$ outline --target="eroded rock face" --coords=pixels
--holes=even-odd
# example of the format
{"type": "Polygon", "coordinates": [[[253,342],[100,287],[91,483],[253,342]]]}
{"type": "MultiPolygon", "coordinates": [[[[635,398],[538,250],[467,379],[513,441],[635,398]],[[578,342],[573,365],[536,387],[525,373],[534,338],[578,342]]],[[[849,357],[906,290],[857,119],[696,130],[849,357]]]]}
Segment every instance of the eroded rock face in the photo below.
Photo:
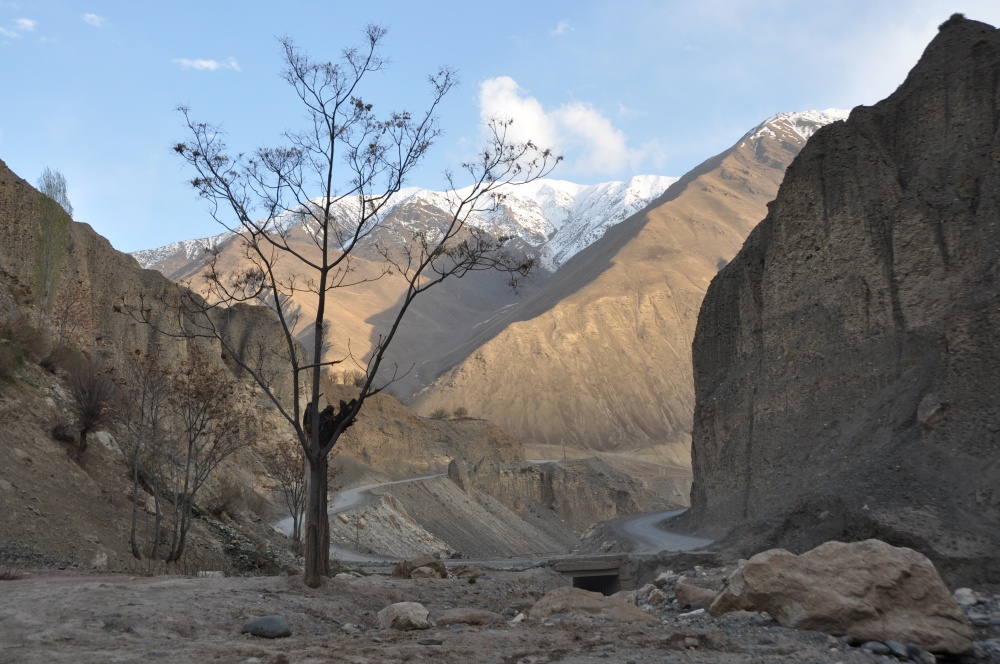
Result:
{"type": "Polygon", "coordinates": [[[911,549],[893,547],[877,539],[853,543],[829,542],[799,556],[780,549],[766,551],[753,557],[731,577],[727,588],[712,605],[711,612],[716,615],[741,608],[766,611],[785,627],[816,630],[835,635],[848,635],[860,641],[915,643],[932,652],[962,653],[971,648],[973,633],[968,621],[929,560],[911,549]]]}
{"type": "Polygon", "coordinates": [[[584,532],[595,522],[668,507],[667,501],[647,489],[642,482],[615,469],[599,458],[515,464],[480,463],[470,469],[449,468],[449,477],[466,492],[475,490],[491,496],[516,512],[524,512],[530,507],[550,510],[578,533],[584,532]]]}
{"type": "Polygon", "coordinates": [[[712,282],[701,310],[693,351],[696,391],[691,522],[700,528],[734,529],[747,554],[776,545],[800,552],[827,540],[875,537],[929,554],[947,579],[972,582],[1000,579],[1000,465],[995,464],[1000,435],[1000,289],[997,266],[1000,255],[1000,87],[1000,32],[990,26],[956,16],[945,23],[903,85],[882,103],[854,109],[849,118],[817,131],[790,168],[766,219],[752,233],[738,256],[712,282]]]}

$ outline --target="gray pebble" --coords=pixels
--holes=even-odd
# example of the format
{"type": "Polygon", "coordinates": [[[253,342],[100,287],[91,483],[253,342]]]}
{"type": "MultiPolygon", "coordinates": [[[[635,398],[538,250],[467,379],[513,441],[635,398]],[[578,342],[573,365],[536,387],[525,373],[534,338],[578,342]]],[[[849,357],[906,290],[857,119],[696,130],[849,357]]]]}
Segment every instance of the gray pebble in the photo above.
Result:
{"type": "Polygon", "coordinates": [[[249,622],[241,629],[241,633],[246,633],[263,638],[281,638],[291,636],[292,632],[290,626],[285,618],[279,615],[271,615],[261,617],[249,622]]]}
{"type": "Polygon", "coordinates": [[[439,638],[428,637],[430,638],[422,638],[418,640],[418,645],[443,645],[443,640],[439,638]]]}
{"type": "Polygon", "coordinates": [[[892,651],[888,646],[880,642],[874,641],[868,641],[860,646],[861,649],[879,655],[889,655],[892,651]]]}
{"type": "Polygon", "coordinates": [[[907,659],[909,655],[907,647],[901,643],[891,640],[887,640],[885,644],[894,656],[901,659],[907,659]]]}

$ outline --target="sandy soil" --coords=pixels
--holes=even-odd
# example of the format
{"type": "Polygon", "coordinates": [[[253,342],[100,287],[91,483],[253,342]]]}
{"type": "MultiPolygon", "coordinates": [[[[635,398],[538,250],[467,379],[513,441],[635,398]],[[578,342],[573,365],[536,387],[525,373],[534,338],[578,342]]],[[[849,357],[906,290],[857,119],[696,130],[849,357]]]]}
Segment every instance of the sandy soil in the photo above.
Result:
{"type": "Polygon", "coordinates": [[[683,607],[656,609],[653,623],[621,624],[588,617],[507,622],[481,627],[461,625],[415,632],[400,632],[377,629],[376,612],[395,601],[419,601],[434,614],[448,608],[469,607],[493,610],[510,620],[548,591],[566,582],[551,570],[536,569],[517,572],[486,572],[472,585],[465,579],[406,580],[375,576],[330,580],[322,589],[305,589],[300,577],[200,578],[174,576],[140,577],[93,573],[45,572],[23,574],[20,579],[0,581],[0,662],[34,663],[73,662],[259,662],[268,664],[322,662],[494,662],[500,664],[555,662],[874,662],[859,650],[848,648],[819,633],[788,631],[754,613],[715,619],[705,616],[683,617],[683,607]],[[270,640],[239,634],[244,623],[269,613],[285,616],[294,631],[292,637],[270,640]],[[420,639],[440,639],[440,645],[421,645],[420,639]],[[348,622],[361,630],[352,634],[348,622]]]}

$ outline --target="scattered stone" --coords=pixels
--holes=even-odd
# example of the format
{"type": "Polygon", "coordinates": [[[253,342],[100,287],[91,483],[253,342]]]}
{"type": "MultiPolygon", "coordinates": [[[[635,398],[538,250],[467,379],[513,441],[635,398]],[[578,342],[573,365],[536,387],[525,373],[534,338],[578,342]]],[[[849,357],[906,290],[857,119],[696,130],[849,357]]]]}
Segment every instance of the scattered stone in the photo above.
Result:
{"type": "Polygon", "coordinates": [[[451,568],[449,571],[451,575],[457,578],[470,578],[477,577],[482,575],[482,570],[471,565],[463,564],[451,568]]]}
{"type": "Polygon", "coordinates": [[[527,616],[522,612],[513,618],[510,622],[510,624],[518,624],[524,621],[527,616]]]}
{"type": "Polygon", "coordinates": [[[700,587],[696,585],[686,582],[683,577],[678,579],[674,586],[674,592],[678,601],[684,604],[700,607],[711,607],[718,593],[712,590],[700,587]]]}
{"type": "Polygon", "coordinates": [[[422,566],[411,570],[409,578],[413,579],[436,578],[441,578],[437,572],[430,567],[422,566]]]}
{"type": "Polygon", "coordinates": [[[740,565],[724,582],[723,588],[709,606],[710,613],[715,616],[734,611],[751,611],[757,609],[744,593],[743,570],[743,565],[740,565]]]}
{"type": "Polygon", "coordinates": [[[393,577],[412,578],[411,574],[416,569],[422,567],[432,568],[438,578],[447,578],[448,572],[444,564],[438,559],[431,556],[421,556],[416,558],[402,561],[395,566],[392,572],[393,577]]]}
{"type": "Polygon", "coordinates": [[[619,591],[610,596],[631,605],[638,605],[638,596],[637,591],[619,591]]]}
{"type": "Polygon", "coordinates": [[[290,660],[288,656],[284,653],[278,653],[273,656],[268,662],[268,664],[290,664],[290,660]]]}
{"type": "Polygon", "coordinates": [[[444,611],[434,616],[434,624],[441,627],[457,624],[465,624],[478,626],[504,622],[503,616],[494,612],[486,610],[471,608],[455,608],[444,611]]]}
{"type": "Polygon", "coordinates": [[[542,619],[562,614],[578,616],[599,617],[610,622],[658,622],[656,619],[637,607],[599,593],[568,587],[562,587],[549,592],[536,602],[529,612],[530,617],[534,619],[542,619]]]}
{"type": "Polygon", "coordinates": [[[338,579],[353,579],[357,577],[355,575],[347,572],[341,572],[336,574],[333,578],[338,579]]]}
{"type": "Polygon", "coordinates": [[[292,635],[292,631],[290,625],[284,617],[279,615],[268,615],[256,619],[249,622],[241,629],[241,633],[248,634],[259,637],[272,639],[288,637],[292,635]]]}
{"type": "Polygon", "coordinates": [[[656,587],[661,589],[671,583],[676,578],[676,574],[672,571],[668,571],[659,574],[653,583],[656,587]]]}
{"type": "Polygon", "coordinates": [[[691,649],[697,648],[700,646],[700,642],[698,638],[690,636],[684,638],[684,643],[686,648],[691,649]]]}
{"type": "Polygon", "coordinates": [[[647,597],[645,601],[651,605],[658,606],[667,602],[669,597],[660,589],[654,589],[647,597]]]}
{"type": "Polygon", "coordinates": [[[892,651],[887,645],[876,641],[870,641],[862,644],[861,649],[879,655],[889,655],[892,651]]]}
{"type": "Polygon", "coordinates": [[[910,660],[916,664],[936,664],[936,657],[930,653],[916,645],[911,643],[912,644],[907,644],[907,654],[910,660]]]}
{"type": "Polygon", "coordinates": [[[967,588],[959,588],[954,591],[953,596],[959,605],[964,608],[972,607],[979,603],[979,599],[971,589],[967,588]]]}
{"type": "Polygon", "coordinates": [[[678,618],[686,618],[697,617],[707,614],[706,610],[704,608],[700,608],[689,612],[679,614],[678,618]]]}
{"type": "Polygon", "coordinates": [[[813,629],[836,635],[847,634],[865,641],[887,641],[913,642],[932,652],[963,653],[971,647],[972,631],[969,623],[928,559],[918,552],[873,540],[852,543],[828,542],[798,557],[780,548],[766,551],[753,557],[727,581],[727,586],[711,609],[716,616],[724,595],[733,595],[726,605],[737,605],[745,599],[756,609],[768,611],[782,626],[800,629],[813,629]]]}
{"type": "Polygon", "coordinates": [[[340,631],[348,635],[356,634],[361,632],[361,629],[357,626],[351,623],[345,623],[340,626],[340,631]]]}
{"type": "Polygon", "coordinates": [[[907,659],[909,655],[907,647],[903,644],[897,641],[891,640],[887,640],[885,644],[894,656],[901,659],[907,659]]]}
{"type": "Polygon", "coordinates": [[[430,637],[428,638],[422,638],[418,640],[418,645],[429,645],[434,646],[443,644],[443,640],[439,638],[430,637]]]}
{"type": "Polygon", "coordinates": [[[383,608],[377,615],[379,625],[384,629],[392,629],[402,631],[430,629],[431,625],[428,619],[428,610],[418,602],[398,602],[383,608]]]}

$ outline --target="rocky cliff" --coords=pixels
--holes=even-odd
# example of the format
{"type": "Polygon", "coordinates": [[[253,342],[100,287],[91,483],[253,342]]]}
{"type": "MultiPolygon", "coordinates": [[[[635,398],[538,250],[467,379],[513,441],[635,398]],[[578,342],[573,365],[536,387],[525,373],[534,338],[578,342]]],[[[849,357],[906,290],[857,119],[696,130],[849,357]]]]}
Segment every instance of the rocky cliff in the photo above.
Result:
{"type": "Polygon", "coordinates": [[[1000,31],[957,15],[946,22],[905,81],[892,96],[816,133],[789,169],[776,200],[735,259],[712,282],[701,310],[693,347],[696,404],[693,437],[692,522],[702,529],[734,527],[747,549],[772,543],[800,550],[829,539],[857,540],[872,536],[923,551],[953,578],[1000,580],[1000,330],[1000,31]]]}
{"type": "MultiPolygon", "coordinates": [[[[156,271],[142,269],[133,258],[114,249],[109,242],[84,223],[70,223],[58,284],[48,324],[62,328],[68,341],[90,353],[108,357],[133,350],[156,352],[169,361],[183,356],[185,344],[156,332],[151,326],[138,322],[124,310],[123,303],[138,305],[142,294],[151,320],[162,329],[176,329],[179,288],[156,271]]],[[[40,238],[40,193],[0,162],[0,234],[5,239],[0,245],[0,286],[12,295],[19,311],[26,315],[36,309],[35,264],[40,238]]],[[[270,311],[260,307],[240,306],[213,314],[214,323],[225,327],[243,350],[249,352],[258,346],[282,347],[281,331],[270,311]]],[[[286,380],[283,389],[290,392],[290,382],[286,380]]],[[[278,364],[271,370],[281,370],[278,364]]]]}

